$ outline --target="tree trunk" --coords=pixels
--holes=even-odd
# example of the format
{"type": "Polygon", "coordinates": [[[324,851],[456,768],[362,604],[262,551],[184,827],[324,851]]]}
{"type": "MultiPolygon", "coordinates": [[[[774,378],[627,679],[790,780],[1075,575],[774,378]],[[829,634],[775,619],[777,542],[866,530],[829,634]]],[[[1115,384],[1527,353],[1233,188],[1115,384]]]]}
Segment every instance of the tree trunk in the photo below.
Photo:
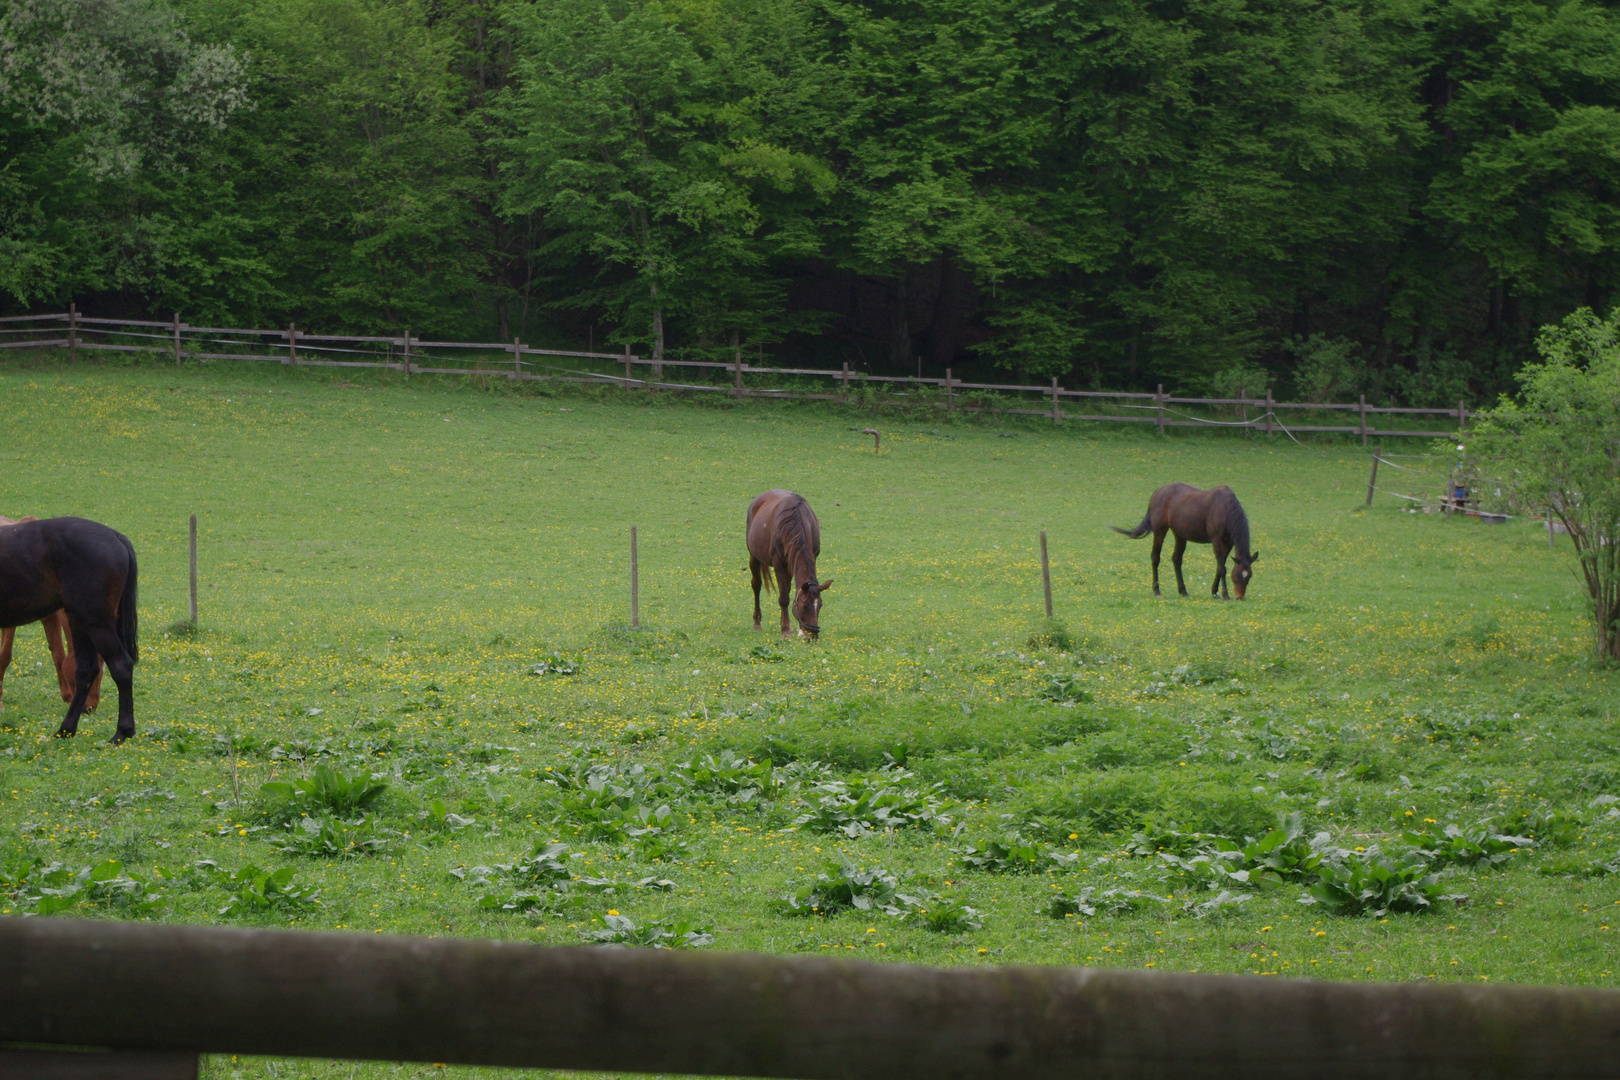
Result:
{"type": "Polygon", "coordinates": [[[891,324],[891,361],[899,367],[908,368],[912,365],[913,355],[909,317],[909,270],[902,268],[895,280],[895,298],[891,324]]]}
{"type": "Polygon", "coordinates": [[[663,314],[657,284],[653,283],[650,287],[652,306],[653,354],[655,377],[662,378],[663,372],[661,362],[664,354],[665,338],[663,314]]]}
{"type": "Polygon", "coordinates": [[[503,342],[513,337],[510,328],[506,296],[497,296],[495,305],[498,321],[500,337],[503,342]]]}

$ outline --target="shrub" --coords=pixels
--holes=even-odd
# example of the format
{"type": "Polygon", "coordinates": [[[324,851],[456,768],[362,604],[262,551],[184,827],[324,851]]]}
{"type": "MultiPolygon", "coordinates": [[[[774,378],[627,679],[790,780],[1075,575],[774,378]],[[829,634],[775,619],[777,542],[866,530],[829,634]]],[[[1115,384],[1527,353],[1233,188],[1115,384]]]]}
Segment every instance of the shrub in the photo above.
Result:
{"type": "Polygon", "coordinates": [[[355,813],[370,806],[388,789],[387,783],[362,773],[350,777],[324,764],[316,765],[313,778],[290,781],[272,781],[261,786],[260,791],[264,798],[261,815],[277,823],[287,824],[304,817],[312,817],[323,811],[341,815],[355,813]]]}
{"type": "Polygon", "coordinates": [[[1007,832],[1001,838],[969,843],[956,849],[957,860],[966,867],[996,873],[1035,873],[1074,867],[1078,859],[1077,855],[1055,849],[1039,841],[1026,839],[1017,832],[1007,832]]]}
{"type": "Polygon", "coordinates": [[[880,770],[874,776],[822,781],[811,786],[809,796],[814,801],[811,809],[793,820],[793,824],[824,832],[840,832],[854,839],[881,830],[947,824],[951,819],[942,812],[948,804],[941,784],[919,784],[914,773],[895,765],[880,770]]]}
{"type": "Polygon", "coordinates": [[[1059,891],[1050,898],[1047,907],[1047,914],[1056,919],[1080,916],[1115,915],[1124,914],[1157,904],[1162,905],[1165,901],[1154,895],[1138,890],[1114,887],[1103,889],[1087,885],[1072,895],[1066,891],[1059,891]]]}
{"type": "Polygon", "coordinates": [[[625,945],[663,949],[694,948],[713,944],[713,926],[699,926],[682,920],[666,927],[661,921],[638,927],[629,917],[611,911],[602,917],[604,929],[580,931],[580,939],[591,943],[625,945]]]}

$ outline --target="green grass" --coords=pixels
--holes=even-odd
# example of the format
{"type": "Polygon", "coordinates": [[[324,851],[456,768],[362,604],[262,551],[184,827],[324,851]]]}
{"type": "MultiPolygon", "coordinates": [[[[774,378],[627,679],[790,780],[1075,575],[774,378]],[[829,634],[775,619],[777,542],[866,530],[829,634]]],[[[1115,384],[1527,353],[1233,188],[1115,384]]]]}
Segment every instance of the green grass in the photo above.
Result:
{"type": "MultiPolygon", "coordinates": [[[[136,673],[138,739],[110,748],[112,697],[71,742],[48,739],[62,713],[40,632],[22,629],[0,716],[0,858],[60,861],[75,870],[115,858],[162,893],[160,919],[576,943],[609,912],[713,927],[715,947],[942,964],[1080,964],[1333,978],[1610,984],[1620,882],[1600,871],[1620,846],[1620,818],[1599,797],[1620,794],[1613,671],[1593,664],[1571,559],[1530,522],[1495,527],[1363,504],[1368,459],[1359,446],[1231,436],[885,416],[882,454],[860,432],[872,415],[754,402],[742,408],[613,394],[563,394],[364,376],[353,387],[308,371],[57,365],[9,358],[0,367],[0,514],[87,515],[129,533],[141,556],[142,659],[136,673]],[[1330,915],[1290,882],[1205,919],[1184,910],[1211,897],[1124,847],[1139,827],[1258,836],[1292,810],[1348,848],[1385,843],[1416,821],[1467,824],[1539,807],[1579,820],[1567,844],[1544,843],[1491,872],[1459,871],[1445,885],[1469,900],[1382,918],[1330,915]],[[948,796],[950,823],[849,838],[792,827],[810,793],[733,803],[674,785],[641,801],[670,804],[679,861],[649,861],[644,844],[592,841],[546,776],[577,762],[641,763],[657,771],[724,750],[825,762],[846,782],[896,759],[948,796]],[[1233,484],[1249,513],[1261,559],[1246,603],[1211,601],[1209,548],[1188,551],[1190,600],[1150,597],[1146,541],[1129,542],[1104,526],[1135,524],[1156,484],[1233,484]],[[823,521],[824,636],[816,645],[752,633],[742,523],[749,498],[772,485],[803,492],[823,521]],[[812,881],[838,853],[981,912],[983,929],[941,934],[889,915],[783,916],[774,902],[812,881]],[[313,778],[318,763],[388,783],[347,838],[381,841],[382,853],[345,858],[284,854],[267,783],[313,778]],[[503,889],[451,874],[524,857],[537,840],[569,843],[576,875],[672,879],[674,889],[598,892],[530,916],[479,907],[503,889]],[[221,876],[185,872],[203,858],[225,869],[292,867],[321,903],[297,910],[235,905],[221,876]],[[1080,858],[1028,875],[964,868],[952,850],[1016,827],[1080,858]],[[1132,914],[1052,919],[1048,897],[1088,886],[1138,888],[1169,899],[1132,914]],[[201,633],[164,633],[186,615],[186,515],[200,516],[201,633]],[[639,527],[643,630],[627,631],[629,526],[639,527]],[[1058,627],[1041,619],[1038,530],[1049,535],[1058,627]],[[1063,707],[1042,696],[1055,672],[1093,700],[1063,707]],[[554,653],[579,665],[576,674],[530,674],[554,653]]],[[[208,1075],[445,1075],[445,1069],[212,1058],[208,1075]]],[[[73,908],[83,915],[128,913],[109,899],[73,908]]],[[[1402,473],[1388,482],[1415,492],[1439,485],[1402,473]]]]}

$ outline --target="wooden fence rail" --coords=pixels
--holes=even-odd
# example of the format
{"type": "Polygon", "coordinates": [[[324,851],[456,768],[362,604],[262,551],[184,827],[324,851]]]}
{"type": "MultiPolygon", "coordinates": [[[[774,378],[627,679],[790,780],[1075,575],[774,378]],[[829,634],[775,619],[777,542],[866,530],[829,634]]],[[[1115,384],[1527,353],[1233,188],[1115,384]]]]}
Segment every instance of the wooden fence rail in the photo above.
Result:
{"type": "Polygon", "coordinates": [[[841,369],[788,368],[743,364],[740,351],[733,362],[652,359],[633,354],[533,348],[515,340],[509,343],[431,341],[404,334],[399,337],[319,334],[295,328],[259,329],[189,326],[176,314],[170,322],[86,317],[72,308],[66,313],[0,318],[0,349],[67,346],[75,356],[78,349],[133,352],[171,352],[176,362],[232,360],[272,361],[290,365],[387,369],[412,374],[480,375],[522,380],[610,384],[637,389],[728,393],[738,397],[848,400],[852,384],[936,388],[944,392],[932,406],[950,411],[1049,416],[1056,423],[1066,420],[1097,422],[1153,422],[1160,428],[1213,426],[1244,427],[1267,432],[1327,432],[1359,435],[1364,445],[1378,436],[1446,437],[1466,430],[1468,410],[1460,400],[1455,408],[1424,408],[1368,405],[1364,397],[1357,403],[1276,402],[1272,397],[1180,397],[1157,393],[1073,390],[1058,386],[965,382],[947,370],[944,378],[872,375],[841,369]],[[1380,415],[1447,417],[1456,420],[1456,430],[1377,429],[1368,419],[1380,415]],[[1039,408],[1020,408],[956,400],[963,391],[1036,395],[1051,403],[1039,408]],[[744,377],[791,376],[832,380],[837,386],[831,392],[744,385],[744,377]],[[1277,412],[1354,411],[1359,422],[1353,425],[1283,424],[1277,412]],[[664,367],[728,372],[733,385],[672,382],[663,378],[664,367]],[[498,353],[502,358],[477,357],[473,366],[445,366],[425,350],[498,353]],[[623,365],[624,376],[558,367],[551,361],[571,358],[623,365]],[[1214,420],[1178,412],[1174,406],[1238,409],[1241,420],[1214,420]],[[1115,413],[1065,411],[1063,401],[1116,402],[1115,413]],[[209,344],[277,350],[258,353],[207,351],[209,344]],[[86,336],[153,339],[152,346],[86,339],[86,336]],[[271,340],[259,342],[209,339],[208,334],[271,340]],[[653,378],[635,378],[635,368],[652,368],[653,378]],[[65,338],[61,328],[30,325],[54,321],[67,324],[65,338]],[[356,358],[339,360],[330,354],[348,354],[356,358]]]}
{"type": "MultiPolygon", "coordinates": [[[[503,942],[15,917],[0,919],[0,1041],[33,1053],[56,1046],[174,1055],[221,1053],[711,1075],[850,1080],[1074,1080],[1078,1078],[1378,1078],[1550,1078],[1620,1076],[1620,991],[1589,988],[1357,983],[1051,967],[962,967],[950,969],[805,957],[529,945],[503,942]]],[[[19,1060],[0,1053],[0,1075],[21,1076],[19,1060]]]]}

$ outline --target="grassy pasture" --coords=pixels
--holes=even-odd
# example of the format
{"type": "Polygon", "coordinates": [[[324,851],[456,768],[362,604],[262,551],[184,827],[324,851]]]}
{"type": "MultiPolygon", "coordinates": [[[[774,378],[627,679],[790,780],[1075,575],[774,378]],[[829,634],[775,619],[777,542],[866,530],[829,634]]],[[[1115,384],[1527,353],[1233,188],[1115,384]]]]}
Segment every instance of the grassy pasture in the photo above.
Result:
{"type": "MultiPolygon", "coordinates": [[[[941,964],[1065,963],[1348,979],[1614,983],[1620,820],[1614,672],[1593,664],[1568,549],[1552,554],[1541,530],[1405,513],[1385,496],[1363,512],[1368,457],[1355,445],[1085,427],[888,417],[879,456],[856,413],[750,402],[744,409],[606,394],[524,392],[367,375],[350,384],[305,371],[59,365],[10,359],[0,366],[0,514],[86,515],[125,530],[141,555],[142,658],[136,674],[138,739],[109,748],[113,699],[69,742],[49,740],[62,711],[40,632],[22,629],[0,716],[0,868],[55,861],[72,871],[113,860],[157,902],[88,887],[71,899],[74,914],[575,943],[615,915],[711,930],[715,947],[941,964]],[[1219,892],[1128,846],[1135,831],[1260,836],[1288,812],[1348,849],[1391,845],[1403,829],[1481,822],[1544,835],[1494,870],[1451,870],[1445,899],[1422,913],[1332,914],[1295,884],[1230,890],[1244,901],[1199,912],[1219,892]],[[1210,549],[1188,551],[1189,600],[1150,597],[1147,547],[1105,530],[1139,521],[1152,487],[1173,479],[1235,486],[1262,554],[1245,604],[1209,600],[1210,549]],[[823,521],[824,638],[816,645],[752,633],[741,520],[750,496],[773,485],[804,492],[823,521]],[[857,867],[883,866],[922,907],[975,910],[983,928],[935,933],[920,916],[779,914],[779,899],[811,883],[840,852],[857,867]],[[261,785],[313,779],[321,766],[388,786],[336,824],[337,852],[287,853],[289,817],[261,785]],[[808,823],[821,784],[866,778],[943,800],[942,819],[853,837],[808,823]],[[797,778],[754,796],[707,790],[676,766],[726,752],[797,761],[797,778]],[[500,909],[536,841],[566,843],[562,866],[600,883],[514,911],[500,909]],[[670,807],[667,820],[602,820],[566,784],[593,765],[612,765],[642,811],[670,807]],[[1045,862],[1031,874],[972,868],[958,854],[1012,831],[1032,840],[1045,862]],[[229,872],[289,867],[320,902],[255,905],[229,872]],[[1136,911],[1052,918],[1051,896],[1087,888],[1141,890],[1136,911]],[[200,518],[202,633],[165,632],[186,614],[186,514],[200,518]],[[1043,640],[1036,532],[1049,531],[1059,633],[1043,640]],[[640,527],[643,630],[628,632],[627,528],[640,527]],[[663,788],[622,776],[635,763],[665,777],[663,788]]],[[[214,1058],[209,1076],[444,1075],[441,1069],[214,1058]]],[[[0,887],[0,910],[32,911],[28,889],[0,887]]],[[[1385,485],[1432,492],[1435,482],[1400,473],[1385,485]]]]}

